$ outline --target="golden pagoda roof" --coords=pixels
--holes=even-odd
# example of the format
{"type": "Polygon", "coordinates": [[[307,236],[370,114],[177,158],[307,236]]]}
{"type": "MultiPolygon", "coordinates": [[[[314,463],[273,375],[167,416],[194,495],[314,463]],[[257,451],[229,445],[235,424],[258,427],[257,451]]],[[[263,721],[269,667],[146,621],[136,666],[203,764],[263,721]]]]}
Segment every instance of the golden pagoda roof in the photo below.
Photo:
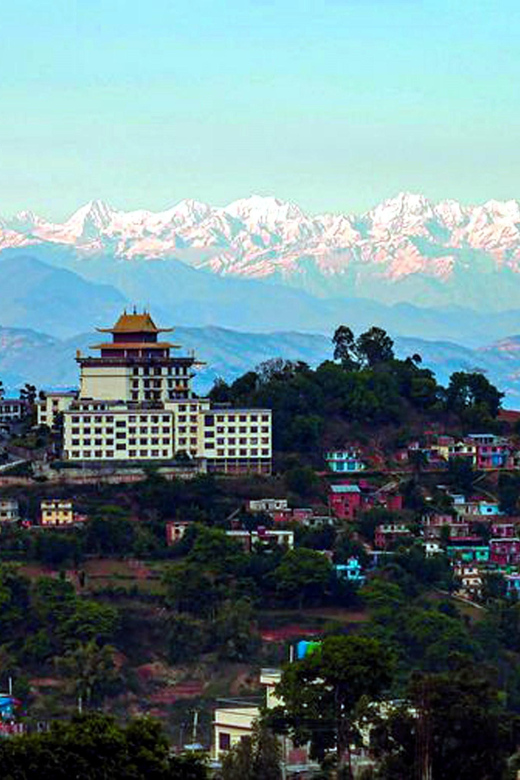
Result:
{"type": "Polygon", "coordinates": [[[89,346],[91,347],[89,349],[117,351],[126,349],[129,350],[153,350],[178,349],[179,345],[168,342],[108,342],[89,346]]]}
{"type": "Polygon", "coordinates": [[[98,332],[113,333],[153,333],[168,332],[173,330],[173,328],[158,328],[155,324],[151,316],[147,311],[140,314],[135,311],[129,314],[125,310],[112,328],[97,328],[98,332]]]}

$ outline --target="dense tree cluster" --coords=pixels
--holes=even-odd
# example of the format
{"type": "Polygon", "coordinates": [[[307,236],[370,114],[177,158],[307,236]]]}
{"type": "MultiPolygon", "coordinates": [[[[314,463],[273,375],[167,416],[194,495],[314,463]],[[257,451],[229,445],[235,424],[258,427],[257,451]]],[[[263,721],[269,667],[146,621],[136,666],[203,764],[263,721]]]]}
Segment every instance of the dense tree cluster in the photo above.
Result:
{"type": "Polygon", "coordinates": [[[314,370],[304,363],[277,359],[269,361],[242,376],[229,385],[219,379],[209,394],[214,402],[251,406],[267,406],[273,409],[274,443],[277,450],[312,454],[326,441],[334,441],[334,431],[339,431],[339,438],[346,433],[341,425],[381,426],[386,424],[401,425],[408,420],[410,413],[425,416],[453,414],[462,426],[490,425],[497,416],[503,395],[480,373],[455,372],[452,376],[447,389],[439,385],[432,371],[422,366],[420,355],[414,355],[403,360],[395,358],[393,340],[380,328],[371,328],[356,339],[348,327],[340,325],[333,337],[333,360],[325,361],[314,370]]]}
{"type": "Polygon", "coordinates": [[[24,735],[0,741],[0,776],[6,780],[70,780],[75,777],[91,780],[105,780],[110,777],[114,780],[205,780],[208,776],[204,762],[197,757],[171,756],[168,740],[156,722],[146,719],[132,721],[125,727],[121,727],[110,717],[99,714],[77,717],[69,723],[54,723],[47,733],[24,735]]]}
{"type": "MultiPolygon", "coordinates": [[[[301,609],[308,606],[329,603],[344,604],[355,603],[356,596],[353,590],[341,584],[330,561],[320,552],[303,546],[290,551],[278,546],[259,548],[246,555],[239,544],[230,538],[221,530],[197,526],[193,532],[188,550],[184,541],[185,557],[167,569],[164,579],[166,587],[166,601],[172,612],[169,622],[170,660],[180,661],[195,657],[205,652],[214,651],[223,659],[239,661],[252,658],[260,646],[255,617],[255,609],[259,607],[285,606],[301,609]]],[[[343,540],[338,548],[339,559],[346,545],[343,540]]]]}
{"type": "Polygon", "coordinates": [[[60,669],[70,681],[70,689],[72,696],[83,695],[86,703],[112,691],[117,680],[113,662],[113,650],[110,644],[115,638],[119,624],[119,615],[117,609],[93,599],[78,597],[70,583],[63,580],[43,577],[31,583],[7,564],[0,569],[0,626],[2,637],[2,671],[13,674],[16,670],[46,667],[60,669]]]}
{"type": "Polygon", "coordinates": [[[377,764],[368,776],[382,780],[412,780],[420,775],[442,780],[481,778],[488,780],[512,779],[520,762],[516,754],[520,707],[520,677],[518,670],[520,611],[518,603],[505,600],[499,588],[492,597],[492,608],[474,621],[464,617],[450,599],[431,599],[431,585],[443,585],[449,590],[449,575],[442,558],[426,561],[417,548],[399,553],[363,587],[361,594],[371,617],[358,634],[345,634],[338,625],[308,657],[286,665],[278,691],[285,703],[269,714],[269,723],[277,732],[290,734],[297,743],[311,741],[313,754],[326,766],[335,750],[337,768],[346,765],[344,777],[349,777],[350,746],[363,743],[369,747],[377,764]]]}

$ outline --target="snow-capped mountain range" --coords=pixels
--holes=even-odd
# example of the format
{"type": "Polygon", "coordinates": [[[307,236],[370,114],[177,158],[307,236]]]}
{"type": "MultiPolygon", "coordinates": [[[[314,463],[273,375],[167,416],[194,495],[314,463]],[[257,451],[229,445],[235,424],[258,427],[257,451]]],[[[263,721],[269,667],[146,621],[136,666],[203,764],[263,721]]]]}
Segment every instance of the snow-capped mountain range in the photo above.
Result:
{"type": "Polygon", "coordinates": [[[360,215],[335,214],[307,215],[298,205],[271,197],[252,196],[219,208],[193,200],[184,200],[164,212],[118,210],[99,200],[88,202],[63,223],[53,223],[27,210],[8,218],[0,218],[0,250],[43,246],[73,247],[77,257],[99,257],[105,255],[124,260],[176,258],[193,267],[220,275],[266,280],[301,288],[321,297],[368,296],[389,302],[408,300],[422,305],[458,303],[480,307],[481,300],[494,308],[517,307],[520,302],[520,201],[490,201],[478,206],[465,206],[452,199],[433,203],[421,195],[403,193],[360,215]],[[448,297],[443,289],[456,286],[459,291],[448,297]],[[499,280],[507,282],[505,297],[499,280]]]}

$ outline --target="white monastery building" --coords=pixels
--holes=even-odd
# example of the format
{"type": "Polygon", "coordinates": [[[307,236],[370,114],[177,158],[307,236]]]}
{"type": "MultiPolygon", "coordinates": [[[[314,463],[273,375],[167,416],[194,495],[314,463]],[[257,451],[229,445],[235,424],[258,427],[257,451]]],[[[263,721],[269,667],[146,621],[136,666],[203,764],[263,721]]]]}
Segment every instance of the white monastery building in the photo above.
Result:
{"type": "Polygon", "coordinates": [[[77,394],[50,393],[38,406],[38,422],[52,427],[55,422],[55,412],[63,414],[63,458],[71,461],[86,462],[169,461],[188,456],[203,463],[208,471],[231,473],[255,472],[268,474],[271,470],[272,443],[271,430],[271,409],[239,409],[212,407],[210,399],[197,397],[190,387],[195,368],[200,364],[193,355],[171,354],[180,347],[167,341],[159,340],[159,335],[170,329],[157,328],[149,313],[139,314],[135,312],[130,314],[124,312],[113,327],[99,330],[112,335],[112,340],[91,347],[99,352],[99,356],[85,356],[78,352],[76,358],[80,368],[80,388],[77,394]]]}

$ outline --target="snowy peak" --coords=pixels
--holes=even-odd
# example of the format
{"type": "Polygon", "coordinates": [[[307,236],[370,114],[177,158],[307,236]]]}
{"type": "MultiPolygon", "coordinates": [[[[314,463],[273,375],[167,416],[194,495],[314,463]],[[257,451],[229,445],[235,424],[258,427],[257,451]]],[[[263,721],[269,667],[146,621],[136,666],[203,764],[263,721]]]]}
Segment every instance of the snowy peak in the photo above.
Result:
{"type": "Polygon", "coordinates": [[[289,202],[285,202],[271,196],[266,196],[252,195],[251,197],[237,200],[226,206],[224,210],[229,214],[257,226],[266,225],[270,225],[291,220],[306,219],[305,215],[297,204],[289,202]]]}
{"type": "Polygon", "coordinates": [[[395,232],[402,231],[408,231],[422,225],[423,222],[433,217],[433,206],[424,196],[410,193],[401,193],[394,198],[385,201],[372,210],[368,212],[366,216],[372,224],[374,230],[395,232]]]}
{"type": "Polygon", "coordinates": [[[212,212],[212,208],[206,203],[191,199],[185,199],[176,204],[170,211],[164,212],[164,216],[171,215],[171,221],[178,225],[187,224],[197,224],[209,218],[212,212]]]}
{"type": "Polygon", "coordinates": [[[480,273],[487,273],[485,285],[491,296],[490,273],[513,272],[520,278],[520,202],[489,200],[482,205],[466,206],[450,198],[436,203],[418,193],[402,192],[362,214],[307,214],[295,203],[270,196],[252,195],[219,208],[193,199],[185,199],[162,211],[155,212],[143,209],[126,212],[113,208],[102,200],[90,200],[63,223],[49,222],[29,211],[23,211],[11,218],[0,220],[0,249],[46,243],[70,245],[75,248],[79,256],[113,256],[128,260],[136,258],[175,258],[217,274],[266,279],[302,288],[325,297],[378,294],[377,290],[398,290],[397,282],[417,280],[417,289],[431,284],[438,290],[455,280],[477,278],[480,273]]]}
{"type": "Polygon", "coordinates": [[[91,237],[108,227],[115,212],[108,204],[101,200],[91,200],[73,214],[65,224],[64,227],[72,233],[76,233],[79,238],[86,238],[91,237]]]}
{"type": "Polygon", "coordinates": [[[13,231],[23,234],[29,234],[33,232],[35,228],[45,224],[45,220],[38,216],[32,210],[23,210],[8,218],[0,219],[0,226],[13,231]]]}

